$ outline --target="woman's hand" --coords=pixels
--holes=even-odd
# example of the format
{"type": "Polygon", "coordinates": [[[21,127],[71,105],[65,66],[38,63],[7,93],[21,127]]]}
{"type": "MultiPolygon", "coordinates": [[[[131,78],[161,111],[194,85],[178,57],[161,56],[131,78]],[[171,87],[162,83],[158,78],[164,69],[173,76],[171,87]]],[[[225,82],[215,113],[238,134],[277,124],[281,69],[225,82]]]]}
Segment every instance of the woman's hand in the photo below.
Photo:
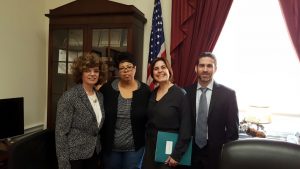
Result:
{"type": "Polygon", "coordinates": [[[165,164],[169,165],[171,167],[176,167],[178,164],[179,163],[170,156],[168,156],[167,161],[166,159],[165,164]]]}

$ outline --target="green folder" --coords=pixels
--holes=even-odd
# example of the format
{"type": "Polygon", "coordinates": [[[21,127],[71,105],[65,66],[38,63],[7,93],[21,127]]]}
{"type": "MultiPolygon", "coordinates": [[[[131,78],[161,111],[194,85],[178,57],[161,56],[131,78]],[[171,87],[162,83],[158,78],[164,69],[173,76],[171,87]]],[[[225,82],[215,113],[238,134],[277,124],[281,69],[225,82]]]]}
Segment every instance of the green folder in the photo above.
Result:
{"type": "MultiPolygon", "coordinates": [[[[155,161],[158,162],[162,162],[164,163],[168,156],[172,153],[177,141],[178,135],[177,133],[173,133],[167,132],[158,131],[157,138],[155,154],[155,161]]],[[[179,163],[182,165],[186,165],[190,166],[191,164],[192,146],[192,138],[191,140],[188,147],[188,148],[185,153],[182,157],[179,163]]]]}

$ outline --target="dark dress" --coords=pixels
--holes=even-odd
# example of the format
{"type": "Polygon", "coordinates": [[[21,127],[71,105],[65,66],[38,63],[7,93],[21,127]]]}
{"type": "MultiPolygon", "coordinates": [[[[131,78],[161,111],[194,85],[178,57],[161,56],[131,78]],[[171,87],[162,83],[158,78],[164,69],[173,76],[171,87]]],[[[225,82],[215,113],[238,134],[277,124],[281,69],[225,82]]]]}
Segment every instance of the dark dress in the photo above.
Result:
{"type": "MultiPolygon", "coordinates": [[[[175,85],[173,85],[163,97],[158,101],[156,101],[156,96],[158,88],[153,91],[150,98],[147,111],[148,119],[146,133],[146,146],[143,164],[143,169],[158,169],[169,168],[168,166],[162,163],[158,163],[154,161],[156,142],[157,131],[175,132],[179,134],[178,140],[172,153],[171,156],[174,160],[179,161],[186,150],[189,142],[191,138],[192,129],[191,122],[191,114],[186,93],[183,89],[175,85]]],[[[181,168],[179,166],[175,168],[181,168]]]]}

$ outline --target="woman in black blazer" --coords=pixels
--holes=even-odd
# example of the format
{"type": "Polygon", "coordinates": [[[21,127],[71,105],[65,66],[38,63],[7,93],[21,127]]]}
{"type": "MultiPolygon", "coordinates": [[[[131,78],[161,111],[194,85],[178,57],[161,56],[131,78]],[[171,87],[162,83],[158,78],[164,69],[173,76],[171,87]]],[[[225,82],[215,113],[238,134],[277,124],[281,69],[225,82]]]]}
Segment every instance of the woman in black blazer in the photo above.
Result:
{"type": "Polygon", "coordinates": [[[61,169],[97,169],[98,161],[99,160],[98,155],[101,149],[99,132],[104,120],[103,98],[101,93],[97,93],[94,88],[94,86],[97,82],[99,77],[99,57],[91,53],[89,53],[79,57],[73,62],[72,68],[72,72],[76,85],[64,93],[58,101],[56,119],[55,137],[56,139],[56,150],[59,167],[61,169]]]}
{"type": "Polygon", "coordinates": [[[188,147],[191,137],[192,130],[191,125],[191,117],[190,108],[188,103],[188,99],[184,90],[176,85],[172,83],[172,79],[173,73],[170,65],[168,61],[164,58],[156,58],[151,65],[151,75],[155,83],[158,83],[159,85],[152,93],[149,101],[147,113],[148,113],[148,118],[146,136],[146,147],[144,159],[143,164],[143,169],[165,169],[174,168],[178,169],[183,167],[179,165],[179,163],[183,155],[188,147]],[[171,132],[178,133],[178,139],[171,154],[165,159],[164,163],[159,163],[154,161],[157,135],[158,131],[171,132]]]}

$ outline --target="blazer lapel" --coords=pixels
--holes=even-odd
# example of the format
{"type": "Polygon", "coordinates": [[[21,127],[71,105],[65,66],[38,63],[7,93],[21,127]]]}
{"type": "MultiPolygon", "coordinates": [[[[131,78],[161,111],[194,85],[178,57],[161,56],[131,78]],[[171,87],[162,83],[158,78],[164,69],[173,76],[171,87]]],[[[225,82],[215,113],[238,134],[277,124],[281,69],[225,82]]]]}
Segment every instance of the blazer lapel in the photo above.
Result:
{"type": "Polygon", "coordinates": [[[211,98],[211,99],[208,112],[208,119],[209,121],[209,116],[210,118],[212,111],[213,113],[213,109],[218,97],[217,94],[218,96],[219,85],[215,82],[214,81],[213,88],[211,98]]]}
{"type": "Polygon", "coordinates": [[[88,110],[92,115],[97,122],[96,117],[96,116],[91,104],[89,99],[88,98],[88,97],[81,84],[79,88],[78,86],[78,90],[79,96],[81,99],[83,103],[86,107],[88,110]]]}

